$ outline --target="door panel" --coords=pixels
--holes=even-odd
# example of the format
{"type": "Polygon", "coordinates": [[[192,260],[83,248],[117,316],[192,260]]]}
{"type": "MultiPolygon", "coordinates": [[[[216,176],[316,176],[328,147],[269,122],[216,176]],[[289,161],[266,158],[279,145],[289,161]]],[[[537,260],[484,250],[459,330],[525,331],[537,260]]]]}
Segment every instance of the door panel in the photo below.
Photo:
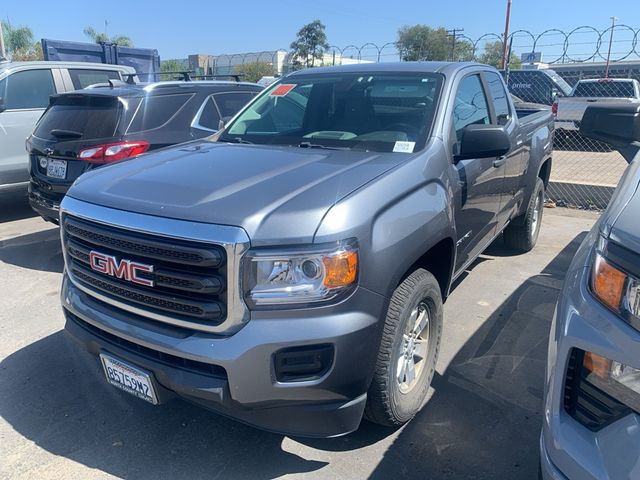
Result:
{"type": "Polygon", "coordinates": [[[488,88],[488,92],[495,111],[495,119],[493,123],[504,126],[510,137],[512,147],[506,156],[505,169],[505,178],[502,190],[500,207],[497,218],[497,229],[501,231],[512,215],[522,194],[522,180],[528,157],[524,155],[523,142],[520,131],[514,118],[514,114],[501,76],[490,70],[483,73],[488,88]]]}
{"type": "Polygon", "coordinates": [[[10,110],[0,113],[0,185],[4,185],[8,184],[28,181],[29,177],[28,170],[28,156],[25,147],[25,141],[32,132],[35,125],[45,109],[35,109],[33,110],[10,110]]]}
{"type": "Polygon", "coordinates": [[[0,185],[22,182],[28,181],[28,157],[25,147],[25,141],[33,130],[38,120],[49,103],[49,96],[56,93],[53,77],[50,69],[31,69],[14,72],[0,81],[0,95],[4,100],[6,110],[0,114],[0,185]]]}
{"type": "MultiPolygon", "coordinates": [[[[495,234],[497,217],[503,192],[506,164],[495,157],[460,160],[453,164],[459,188],[455,203],[455,219],[457,234],[456,272],[481,251],[495,234]]],[[[454,156],[458,151],[463,130],[466,126],[476,124],[490,124],[492,119],[480,75],[471,75],[464,78],[459,84],[455,99],[451,135],[455,142],[453,149],[454,156]]]]}

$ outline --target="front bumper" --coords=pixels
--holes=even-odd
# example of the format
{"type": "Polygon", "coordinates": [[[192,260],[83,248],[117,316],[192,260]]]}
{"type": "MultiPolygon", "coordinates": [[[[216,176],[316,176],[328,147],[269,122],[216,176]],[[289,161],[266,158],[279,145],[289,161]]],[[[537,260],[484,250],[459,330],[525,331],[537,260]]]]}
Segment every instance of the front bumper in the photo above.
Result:
{"type": "Polygon", "coordinates": [[[567,275],[552,326],[545,389],[544,417],[540,450],[543,478],[548,479],[564,478],[586,480],[595,479],[640,478],[640,416],[631,413],[597,431],[591,431],[568,414],[564,407],[565,376],[571,350],[577,348],[595,353],[637,368],[640,367],[640,334],[600,304],[588,291],[587,282],[589,273],[587,249],[581,249],[567,275]]]}
{"type": "Polygon", "coordinates": [[[385,298],[360,287],[347,299],[335,306],[294,311],[283,312],[265,312],[254,316],[239,332],[227,337],[163,325],[104,304],[78,289],[65,275],[61,294],[66,320],[65,330],[76,342],[93,355],[107,352],[151,372],[159,388],[160,403],[178,396],[258,428],[291,435],[325,437],[342,435],[357,429],[363,415],[367,390],[372,377],[380,334],[378,319],[386,306],[385,298]],[[283,348],[308,346],[328,343],[334,347],[333,361],[329,370],[320,378],[301,381],[277,382],[274,371],[274,355],[283,348]],[[192,363],[210,364],[214,373],[210,375],[189,367],[192,363]],[[184,360],[184,365],[177,364],[175,359],[184,360]]]}

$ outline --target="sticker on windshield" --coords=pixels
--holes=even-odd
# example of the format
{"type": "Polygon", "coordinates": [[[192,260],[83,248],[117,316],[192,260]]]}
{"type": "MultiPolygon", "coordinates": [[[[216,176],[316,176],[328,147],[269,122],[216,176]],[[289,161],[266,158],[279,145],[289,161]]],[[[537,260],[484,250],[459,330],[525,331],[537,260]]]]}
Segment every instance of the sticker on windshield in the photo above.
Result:
{"type": "Polygon", "coordinates": [[[283,96],[287,95],[290,91],[294,89],[296,86],[295,84],[281,84],[273,90],[270,94],[270,96],[283,96]]]}
{"type": "Polygon", "coordinates": [[[393,150],[393,152],[405,153],[411,153],[414,151],[415,143],[416,142],[406,141],[396,141],[393,150]]]}

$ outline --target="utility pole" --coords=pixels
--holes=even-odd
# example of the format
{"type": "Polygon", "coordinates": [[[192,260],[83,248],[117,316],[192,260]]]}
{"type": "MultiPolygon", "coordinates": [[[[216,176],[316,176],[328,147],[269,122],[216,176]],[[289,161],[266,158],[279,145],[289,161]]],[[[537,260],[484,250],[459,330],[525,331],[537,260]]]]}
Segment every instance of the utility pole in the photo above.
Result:
{"type": "Polygon", "coordinates": [[[613,16],[612,18],[611,16],[612,23],[609,42],[607,58],[604,78],[606,79],[609,78],[609,71],[611,52],[612,48],[613,34],[614,36],[615,23],[618,19],[617,17],[613,16]]]}
{"type": "Polygon", "coordinates": [[[458,33],[460,33],[464,32],[464,29],[460,28],[455,28],[453,29],[447,30],[447,34],[452,37],[452,38],[451,61],[455,61],[455,56],[456,38],[458,33]]]}
{"type": "Polygon", "coordinates": [[[507,6],[505,24],[505,29],[503,37],[503,46],[502,65],[502,69],[505,70],[508,63],[508,44],[507,42],[509,34],[510,18],[511,12],[511,8],[512,0],[507,0],[507,6]]]}
{"type": "Polygon", "coordinates": [[[0,21],[0,60],[6,59],[5,45],[4,40],[2,24],[0,21]]]}

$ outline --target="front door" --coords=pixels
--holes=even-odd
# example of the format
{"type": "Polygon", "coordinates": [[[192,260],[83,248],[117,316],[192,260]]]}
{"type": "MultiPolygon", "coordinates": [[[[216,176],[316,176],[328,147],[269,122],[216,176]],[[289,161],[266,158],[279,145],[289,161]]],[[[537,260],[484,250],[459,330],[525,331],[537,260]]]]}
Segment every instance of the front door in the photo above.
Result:
{"type": "MultiPolygon", "coordinates": [[[[454,161],[453,165],[459,188],[455,200],[455,221],[457,233],[456,273],[484,249],[495,234],[503,190],[506,164],[504,158],[479,158],[454,161]]],[[[483,83],[479,74],[466,76],[458,86],[453,109],[451,134],[453,142],[452,150],[454,155],[458,151],[463,129],[470,124],[491,124],[491,115],[483,83]]]]}
{"type": "Polygon", "coordinates": [[[0,186],[28,181],[28,157],[25,147],[25,141],[32,132],[36,124],[49,102],[49,97],[56,93],[52,74],[50,69],[19,71],[11,74],[0,81],[0,96],[3,100],[5,110],[0,113],[0,186]]]}

